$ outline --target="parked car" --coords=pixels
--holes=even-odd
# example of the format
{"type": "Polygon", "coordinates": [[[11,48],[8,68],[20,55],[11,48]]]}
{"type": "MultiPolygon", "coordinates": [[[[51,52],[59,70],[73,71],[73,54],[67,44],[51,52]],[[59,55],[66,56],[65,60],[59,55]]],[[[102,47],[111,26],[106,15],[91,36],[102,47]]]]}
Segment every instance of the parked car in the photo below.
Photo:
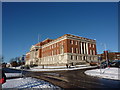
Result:
{"type": "Polygon", "coordinates": [[[103,62],[102,61],[99,67],[106,68],[108,65],[109,67],[111,63],[109,61],[109,63],[106,61],[103,62]]]}
{"type": "Polygon", "coordinates": [[[20,69],[30,69],[30,67],[28,66],[21,66],[20,69]]]}
{"type": "Polygon", "coordinates": [[[103,62],[102,62],[100,66],[103,68],[106,68],[107,66],[107,62],[105,61],[103,62]]]}
{"type": "Polygon", "coordinates": [[[110,65],[112,67],[119,67],[120,69],[120,60],[113,60],[110,65]]]}
{"type": "Polygon", "coordinates": [[[97,66],[99,64],[95,62],[91,62],[90,65],[93,66],[97,66]]]}
{"type": "Polygon", "coordinates": [[[2,77],[0,79],[0,84],[2,84],[6,82],[6,76],[3,70],[2,71],[2,77]]]}

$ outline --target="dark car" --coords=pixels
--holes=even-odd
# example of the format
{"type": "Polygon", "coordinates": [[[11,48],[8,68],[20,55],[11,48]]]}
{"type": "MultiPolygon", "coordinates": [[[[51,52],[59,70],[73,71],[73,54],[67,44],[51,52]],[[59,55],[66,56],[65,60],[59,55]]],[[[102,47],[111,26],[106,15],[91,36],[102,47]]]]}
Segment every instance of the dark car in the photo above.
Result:
{"type": "Polygon", "coordinates": [[[2,71],[2,75],[0,79],[0,84],[2,84],[6,82],[6,76],[3,70],[2,71]]]}
{"type": "Polygon", "coordinates": [[[30,67],[28,66],[21,66],[20,70],[21,69],[30,69],[30,67]]]}
{"type": "Polygon", "coordinates": [[[108,67],[107,66],[107,62],[105,61],[101,63],[101,67],[104,68],[108,67]]]}
{"type": "Polygon", "coordinates": [[[113,60],[110,65],[112,67],[119,67],[120,69],[120,60],[113,60]]]}

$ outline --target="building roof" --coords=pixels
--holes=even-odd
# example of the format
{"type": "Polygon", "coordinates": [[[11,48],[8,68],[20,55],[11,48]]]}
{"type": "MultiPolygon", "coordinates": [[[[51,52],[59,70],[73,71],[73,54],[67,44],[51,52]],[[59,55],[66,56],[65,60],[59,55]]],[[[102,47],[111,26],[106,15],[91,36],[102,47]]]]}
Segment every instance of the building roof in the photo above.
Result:
{"type": "Polygon", "coordinates": [[[95,40],[86,38],[74,35],[70,34],[64,34],[64,35],[59,37],[56,39],[50,39],[48,38],[44,40],[43,41],[36,44],[34,45],[37,46],[41,46],[48,43],[59,39],[60,38],[65,37],[63,36],[72,37],[83,39],[88,40],[97,41],[95,40]]]}

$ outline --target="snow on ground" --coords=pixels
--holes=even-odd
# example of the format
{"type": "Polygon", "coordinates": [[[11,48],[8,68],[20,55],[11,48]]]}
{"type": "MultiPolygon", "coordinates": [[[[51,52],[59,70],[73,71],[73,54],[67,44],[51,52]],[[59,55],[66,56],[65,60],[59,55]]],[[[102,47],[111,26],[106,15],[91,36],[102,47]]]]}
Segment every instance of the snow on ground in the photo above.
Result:
{"type": "Polygon", "coordinates": [[[10,67],[8,68],[16,69],[20,69],[22,67],[20,66],[18,67],[10,67]]]}
{"type": "Polygon", "coordinates": [[[58,66],[55,68],[52,67],[54,66],[48,66],[53,68],[46,68],[42,69],[39,65],[38,67],[36,67],[26,70],[29,71],[55,71],[68,70],[75,70],[79,69],[92,68],[97,67],[95,66],[86,66],[74,67],[69,68],[63,67],[65,68],[60,68],[61,67],[63,66],[58,66]],[[58,67],[59,67],[59,68],[58,68],[58,67]]]}
{"type": "Polygon", "coordinates": [[[5,73],[6,77],[21,77],[22,75],[22,73],[5,73]]]}
{"type": "MultiPolygon", "coordinates": [[[[36,79],[37,78],[28,77],[24,77],[26,78],[21,78],[11,79],[7,79],[5,83],[3,85],[2,83],[2,88],[48,88],[52,89],[55,88],[59,88],[60,90],[60,87],[54,85],[49,83],[42,80],[36,79]]],[[[7,77],[15,77],[20,75],[17,73],[5,73],[7,77]]]]}
{"type": "MultiPolygon", "coordinates": [[[[67,67],[65,66],[44,66],[44,68],[45,69],[63,69],[67,67]]],[[[70,66],[73,67],[87,67],[87,65],[77,65],[75,66],[70,66]]],[[[42,69],[43,67],[43,66],[39,66],[31,68],[32,69],[42,69]]],[[[16,69],[20,69],[21,66],[17,67],[10,67],[8,68],[16,69]]]]}
{"type": "MultiPolygon", "coordinates": [[[[66,68],[66,66],[44,66],[45,69],[62,69],[66,68]]],[[[36,67],[32,68],[35,69],[43,68],[43,66],[38,66],[36,67]]],[[[86,67],[88,65],[76,65],[77,68],[78,66],[81,67],[86,67]]],[[[76,66],[72,66],[70,67],[74,67],[76,66]]]]}
{"type": "Polygon", "coordinates": [[[37,79],[29,77],[25,78],[21,78],[13,79],[9,79],[5,82],[7,83],[2,84],[2,88],[57,88],[61,89],[59,87],[51,84],[42,80],[37,79]]]}
{"type": "Polygon", "coordinates": [[[96,69],[90,70],[85,71],[85,74],[92,76],[95,76],[103,78],[112,79],[116,80],[120,80],[120,68],[113,68],[109,67],[111,68],[100,69],[96,69]]]}
{"type": "MultiPolygon", "coordinates": [[[[44,68],[43,70],[43,66],[38,66],[28,69],[24,69],[27,71],[55,71],[68,70],[75,70],[79,69],[92,68],[96,67],[98,66],[94,66],[84,65],[75,65],[77,66],[72,66],[69,68],[68,68],[65,66],[44,66],[44,68]]],[[[20,69],[20,67],[9,67],[15,69],[20,69]]]]}

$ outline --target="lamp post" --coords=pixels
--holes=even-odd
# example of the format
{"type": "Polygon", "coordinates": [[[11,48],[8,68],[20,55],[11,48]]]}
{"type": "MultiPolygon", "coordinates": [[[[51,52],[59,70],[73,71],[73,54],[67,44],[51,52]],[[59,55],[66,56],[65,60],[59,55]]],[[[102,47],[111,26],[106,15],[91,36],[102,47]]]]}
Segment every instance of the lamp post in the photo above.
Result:
{"type": "Polygon", "coordinates": [[[103,44],[104,50],[105,57],[107,64],[108,67],[108,51],[106,49],[106,44],[104,43],[105,44],[101,43],[102,46],[103,44]]]}
{"type": "Polygon", "coordinates": [[[101,63],[102,57],[100,56],[98,56],[98,59],[100,63],[100,73],[101,75],[101,70],[102,68],[101,63]]]}

